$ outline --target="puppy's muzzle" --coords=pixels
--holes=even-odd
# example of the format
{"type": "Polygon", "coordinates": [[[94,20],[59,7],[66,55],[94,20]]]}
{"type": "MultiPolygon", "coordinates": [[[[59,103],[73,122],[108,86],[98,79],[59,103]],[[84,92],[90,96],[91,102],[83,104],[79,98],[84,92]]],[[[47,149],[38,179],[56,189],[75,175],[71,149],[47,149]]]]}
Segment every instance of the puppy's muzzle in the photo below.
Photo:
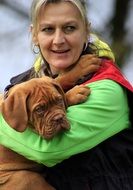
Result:
{"type": "MultiPolygon", "coordinates": [[[[60,113],[58,114],[57,114],[53,117],[51,122],[52,122],[56,125],[58,126],[59,125],[63,123],[65,119],[65,115],[60,113]]],[[[67,129],[68,127],[69,126],[64,126],[62,127],[67,129]]]]}
{"type": "Polygon", "coordinates": [[[45,136],[46,139],[50,139],[60,132],[60,131],[65,130],[66,130],[70,129],[70,125],[68,121],[64,112],[60,111],[56,111],[55,113],[49,113],[45,118],[45,125],[42,129],[42,136],[45,136]]]}

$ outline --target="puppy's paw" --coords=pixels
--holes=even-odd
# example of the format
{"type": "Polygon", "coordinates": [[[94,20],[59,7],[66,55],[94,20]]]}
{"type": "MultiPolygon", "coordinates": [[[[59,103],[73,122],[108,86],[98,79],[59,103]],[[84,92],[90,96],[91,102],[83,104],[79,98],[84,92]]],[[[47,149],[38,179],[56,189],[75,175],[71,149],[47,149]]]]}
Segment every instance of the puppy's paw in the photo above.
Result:
{"type": "Polygon", "coordinates": [[[88,96],[90,93],[90,88],[86,86],[82,85],[79,86],[77,85],[74,87],[66,93],[66,98],[68,106],[73,105],[84,102],[87,100],[88,96]]]}

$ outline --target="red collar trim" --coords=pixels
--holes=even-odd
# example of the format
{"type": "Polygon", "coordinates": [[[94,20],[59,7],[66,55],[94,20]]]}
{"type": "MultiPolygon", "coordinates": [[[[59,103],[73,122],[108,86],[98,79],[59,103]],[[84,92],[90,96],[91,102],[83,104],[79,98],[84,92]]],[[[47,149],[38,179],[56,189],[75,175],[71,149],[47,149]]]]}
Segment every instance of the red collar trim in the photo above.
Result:
{"type": "Polygon", "coordinates": [[[87,84],[98,80],[109,79],[113,80],[118,83],[125,87],[126,88],[130,91],[133,92],[133,87],[121,72],[119,68],[113,63],[114,62],[110,60],[106,60],[104,59],[101,67],[98,72],[93,75],[93,77],[84,83],[82,84],[87,84]]]}

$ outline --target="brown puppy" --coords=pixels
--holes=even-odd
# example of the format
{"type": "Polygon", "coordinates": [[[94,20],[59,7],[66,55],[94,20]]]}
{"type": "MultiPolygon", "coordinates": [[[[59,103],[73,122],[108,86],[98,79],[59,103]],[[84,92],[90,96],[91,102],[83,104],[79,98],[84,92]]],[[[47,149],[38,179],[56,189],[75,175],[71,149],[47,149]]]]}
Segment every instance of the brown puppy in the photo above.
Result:
{"type": "Polygon", "coordinates": [[[45,138],[49,139],[56,135],[61,129],[69,129],[69,124],[66,118],[65,112],[67,105],[71,105],[79,103],[85,101],[87,97],[90,92],[90,89],[84,86],[76,86],[70,90],[65,94],[60,86],[55,80],[45,76],[41,78],[32,79],[26,82],[16,85],[12,88],[10,90],[7,97],[1,104],[1,111],[6,121],[10,126],[16,130],[21,132],[26,129],[28,124],[38,133],[45,138]]]}
{"type": "MultiPolygon", "coordinates": [[[[59,132],[64,129],[68,130],[70,127],[66,117],[65,112],[67,104],[72,104],[72,98],[69,102],[69,97],[76,95],[74,99],[74,104],[85,100],[90,91],[88,88],[82,86],[73,88],[73,90],[67,92],[66,98],[61,87],[52,79],[48,77],[44,77],[42,78],[32,79],[26,82],[17,85],[10,89],[9,93],[7,98],[1,102],[1,111],[7,123],[13,128],[18,131],[23,131],[27,128],[28,124],[38,133],[45,138],[49,139],[53,137],[59,132]]],[[[42,165],[35,163],[12,151],[8,149],[3,146],[0,146],[0,190],[37,190],[53,190],[54,188],[49,185],[41,175],[42,165]]]]}

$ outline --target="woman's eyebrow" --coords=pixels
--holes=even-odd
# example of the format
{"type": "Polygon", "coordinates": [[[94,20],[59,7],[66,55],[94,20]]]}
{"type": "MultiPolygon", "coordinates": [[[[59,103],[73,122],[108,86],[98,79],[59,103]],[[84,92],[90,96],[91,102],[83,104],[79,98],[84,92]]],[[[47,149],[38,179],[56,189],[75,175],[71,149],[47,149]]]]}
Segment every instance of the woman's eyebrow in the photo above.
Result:
{"type": "MultiPolygon", "coordinates": [[[[78,22],[75,20],[68,20],[70,21],[66,21],[61,24],[67,25],[72,24],[76,24],[78,22]]],[[[54,25],[54,23],[52,22],[42,22],[44,23],[40,23],[39,26],[44,27],[42,26],[47,26],[54,25]]]]}

